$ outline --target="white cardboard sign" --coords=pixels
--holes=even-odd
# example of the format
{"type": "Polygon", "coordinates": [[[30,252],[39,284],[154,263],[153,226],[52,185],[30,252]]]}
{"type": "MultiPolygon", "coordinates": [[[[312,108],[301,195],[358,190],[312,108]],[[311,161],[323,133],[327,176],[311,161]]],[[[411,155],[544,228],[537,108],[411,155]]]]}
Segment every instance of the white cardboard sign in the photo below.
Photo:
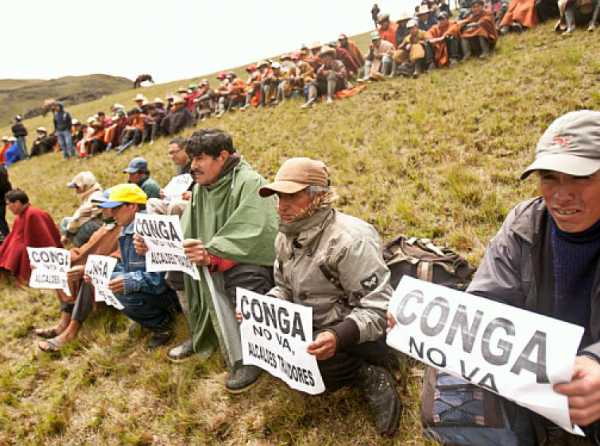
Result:
{"type": "Polygon", "coordinates": [[[67,273],[70,268],[70,251],[61,248],[51,247],[39,248],[27,247],[30,263],[32,267],[32,272],[30,277],[29,286],[33,288],[48,289],[59,289],[64,291],[67,296],[71,296],[67,279],[67,273]]]}
{"type": "Polygon", "coordinates": [[[143,237],[148,249],[146,256],[146,271],[151,272],[180,271],[190,275],[194,280],[200,280],[199,273],[195,265],[191,263],[185,254],[183,246],[183,234],[178,216],[172,215],[164,215],[137,213],[135,219],[135,232],[143,237]]]}
{"type": "Polygon", "coordinates": [[[174,176],[163,190],[165,199],[169,200],[181,197],[182,194],[188,190],[193,181],[192,175],[186,173],[180,175],[174,176]]]}
{"type": "Polygon", "coordinates": [[[528,311],[433,284],[404,276],[394,294],[388,310],[396,320],[396,326],[388,333],[387,340],[388,345],[426,364],[467,380],[476,385],[507,398],[547,418],[567,431],[582,435],[582,431],[570,422],[567,397],[553,391],[553,385],[570,381],[575,358],[584,329],[578,326],[528,311]]]}
{"type": "Polygon", "coordinates": [[[114,307],[121,311],[124,307],[118,300],[108,286],[117,261],[115,257],[96,255],[89,255],[85,267],[85,274],[91,278],[94,289],[96,302],[103,302],[114,307]]]}
{"type": "Polygon", "coordinates": [[[307,352],[307,347],[313,341],[312,318],[312,308],[288,302],[283,300],[261,295],[242,288],[237,288],[237,309],[242,315],[242,320],[240,328],[242,345],[243,363],[260,367],[272,375],[281,379],[294,389],[311,394],[318,394],[323,392],[325,388],[318,366],[316,358],[307,352]]]}

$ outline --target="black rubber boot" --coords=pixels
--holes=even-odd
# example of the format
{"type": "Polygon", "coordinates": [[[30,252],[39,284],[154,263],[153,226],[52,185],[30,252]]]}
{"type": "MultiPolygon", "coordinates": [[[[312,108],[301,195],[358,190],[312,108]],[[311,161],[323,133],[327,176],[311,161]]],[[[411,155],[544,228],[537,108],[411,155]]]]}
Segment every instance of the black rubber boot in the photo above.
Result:
{"type": "Polygon", "coordinates": [[[226,390],[231,393],[241,393],[249,389],[257,380],[261,373],[261,369],[258,367],[250,365],[243,365],[241,361],[238,361],[234,366],[232,371],[230,371],[226,378],[225,383],[226,390]]]}
{"type": "Polygon", "coordinates": [[[362,390],[374,417],[377,430],[382,435],[392,437],[397,430],[400,418],[402,405],[395,388],[395,383],[394,379],[388,371],[381,367],[370,365],[363,365],[358,372],[358,385],[362,390]]]}
{"type": "Polygon", "coordinates": [[[147,348],[151,350],[168,343],[174,333],[169,329],[166,330],[159,330],[153,331],[149,339],[147,344],[147,348]]]}

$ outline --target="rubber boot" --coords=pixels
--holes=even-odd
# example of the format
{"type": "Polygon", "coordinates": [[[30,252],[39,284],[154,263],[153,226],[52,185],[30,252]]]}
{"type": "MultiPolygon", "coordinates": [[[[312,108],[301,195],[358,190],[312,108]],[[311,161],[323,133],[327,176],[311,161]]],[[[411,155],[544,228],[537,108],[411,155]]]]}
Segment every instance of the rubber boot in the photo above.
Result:
{"type": "Polygon", "coordinates": [[[490,55],[490,45],[487,39],[483,37],[479,37],[479,42],[481,49],[481,50],[480,58],[488,58],[490,55]]]}
{"type": "Polygon", "coordinates": [[[470,43],[468,39],[461,39],[460,41],[463,54],[463,60],[468,60],[472,55],[471,47],[470,43]]]}
{"type": "Polygon", "coordinates": [[[227,375],[225,382],[225,387],[228,392],[233,393],[241,393],[251,388],[253,384],[255,384],[261,373],[261,369],[259,367],[250,365],[244,365],[240,360],[234,364],[233,370],[227,375]]]}
{"type": "Polygon", "coordinates": [[[402,409],[402,405],[395,388],[395,383],[394,379],[386,369],[377,366],[365,364],[358,371],[358,384],[362,390],[374,418],[376,427],[379,433],[386,436],[393,436],[398,427],[402,409]]]}

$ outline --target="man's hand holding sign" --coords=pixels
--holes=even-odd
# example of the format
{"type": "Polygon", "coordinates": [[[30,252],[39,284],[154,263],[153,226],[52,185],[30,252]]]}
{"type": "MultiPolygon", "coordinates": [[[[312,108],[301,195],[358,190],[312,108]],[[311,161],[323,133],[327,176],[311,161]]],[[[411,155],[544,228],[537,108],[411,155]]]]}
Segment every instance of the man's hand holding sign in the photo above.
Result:
{"type": "Polygon", "coordinates": [[[566,384],[555,386],[556,390],[568,391],[578,394],[567,401],[566,396],[553,391],[553,384],[568,382],[585,368],[587,362],[580,359],[573,375],[572,367],[583,331],[581,327],[554,319],[405,276],[395,292],[389,310],[395,324],[388,334],[387,342],[391,346],[429,365],[458,376],[489,391],[499,394],[546,417],[569,432],[581,433],[580,429],[572,426],[572,422],[591,419],[589,411],[571,412],[574,419],[570,420],[569,405],[584,406],[585,390],[592,391],[595,377],[590,376],[585,384],[566,384]]]}

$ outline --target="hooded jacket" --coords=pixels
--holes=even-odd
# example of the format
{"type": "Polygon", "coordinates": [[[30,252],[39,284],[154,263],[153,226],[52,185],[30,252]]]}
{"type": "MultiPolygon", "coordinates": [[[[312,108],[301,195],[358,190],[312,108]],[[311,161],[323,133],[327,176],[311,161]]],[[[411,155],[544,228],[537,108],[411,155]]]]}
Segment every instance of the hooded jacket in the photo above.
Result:
{"type": "Polygon", "coordinates": [[[55,131],[71,131],[72,123],[71,117],[69,113],[65,111],[63,104],[59,103],[57,105],[59,110],[54,113],[54,123],[55,131]]]}

